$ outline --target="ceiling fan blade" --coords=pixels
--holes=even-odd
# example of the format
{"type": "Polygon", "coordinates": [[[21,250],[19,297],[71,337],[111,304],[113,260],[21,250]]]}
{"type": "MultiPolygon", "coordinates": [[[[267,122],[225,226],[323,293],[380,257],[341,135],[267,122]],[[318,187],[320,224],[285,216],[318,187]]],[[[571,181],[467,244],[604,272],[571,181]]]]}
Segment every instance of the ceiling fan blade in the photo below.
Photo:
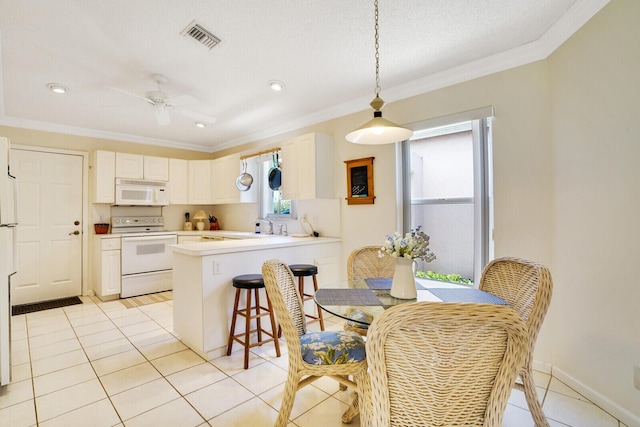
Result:
{"type": "Polygon", "coordinates": [[[163,126],[170,124],[170,116],[168,111],[164,108],[160,108],[156,110],[156,118],[158,125],[163,126]]]}
{"type": "Polygon", "coordinates": [[[132,93],[118,88],[108,86],[104,86],[108,89],[119,92],[126,95],[133,97],[138,98],[148,103],[153,103],[149,99],[143,96],[132,93]]]}
{"type": "Polygon", "coordinates": [[[186,117],[199,121],[212,124],[216,122],[217,120],[215,117],[185,109],[181,107],[173,107],[173,110],[177,113],[186,117]]]}
{"type": "Polygon", "coordinates": [[[167,98],[166,103],[170,105],[175,107],[180,106],[191,104],[195,104],[199,101],[194,97],[190,95],[181,95],[173,97],[167,98]]]}

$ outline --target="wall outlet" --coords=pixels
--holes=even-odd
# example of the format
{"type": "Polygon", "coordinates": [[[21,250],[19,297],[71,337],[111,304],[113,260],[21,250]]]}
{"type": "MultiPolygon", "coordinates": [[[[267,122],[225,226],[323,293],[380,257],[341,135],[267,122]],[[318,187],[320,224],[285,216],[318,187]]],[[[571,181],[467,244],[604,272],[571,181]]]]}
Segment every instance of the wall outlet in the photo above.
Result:
{"type": "Polygon", "coordinates": [[[635,388],[640,390],[640,366],[636,366],[638,365],[634,366],[634,386],[635,388]]]}
{"type": "Polygon", "coordinates": [[[218,262],[214,260],[213,263],[213,275],[219,275],[220,273],[220,266],[218,262]]]}

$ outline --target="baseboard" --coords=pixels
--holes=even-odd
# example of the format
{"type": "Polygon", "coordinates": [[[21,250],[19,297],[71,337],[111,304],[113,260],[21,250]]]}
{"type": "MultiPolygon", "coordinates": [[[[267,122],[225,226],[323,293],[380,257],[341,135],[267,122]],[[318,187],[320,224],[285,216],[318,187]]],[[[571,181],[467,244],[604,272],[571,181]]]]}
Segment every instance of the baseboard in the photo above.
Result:
{"type": "MultiPolygon", "coordinates": [[[[551,370],[552,376],[558,379],[585,397],[610,414],[624,423],[629,427],[640,427],[640,417],[623,408],[605,396],[587,386],[561,369],[553,366],[551,370]]],[[[535,368],[536,363],[534,361],[534,370],[535,368]]]]}

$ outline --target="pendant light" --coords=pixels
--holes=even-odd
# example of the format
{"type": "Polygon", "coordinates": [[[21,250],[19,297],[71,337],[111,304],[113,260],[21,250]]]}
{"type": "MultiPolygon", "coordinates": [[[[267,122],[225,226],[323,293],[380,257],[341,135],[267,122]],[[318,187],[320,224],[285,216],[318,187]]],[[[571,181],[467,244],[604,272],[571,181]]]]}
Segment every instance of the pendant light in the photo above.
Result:
{"type": "Polygon", "coordinates": [[[379,36],[378,32],[379,28],[378,21],[378,0],[374,0],[375,14],[375,48],[376,78],[375,97],[370,104],[374,111],[374,118],[355,130],[346,135],[346,140],[353,143],[375,145],[399,142],[408,139],[413,135],[413,131],[403,127],[383,118],[381,111],[385,104],[379,95],[380,91],[379,64],[379,36]]]}

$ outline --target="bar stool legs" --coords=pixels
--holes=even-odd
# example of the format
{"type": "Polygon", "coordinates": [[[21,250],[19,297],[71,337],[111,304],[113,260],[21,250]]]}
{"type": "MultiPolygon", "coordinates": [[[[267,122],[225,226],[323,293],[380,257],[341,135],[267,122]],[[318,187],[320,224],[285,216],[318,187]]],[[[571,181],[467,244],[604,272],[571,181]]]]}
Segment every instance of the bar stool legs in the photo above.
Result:
{"type": "MultiPolygon", "coordinates": [[[[304,301],[313,300],[314,293],[318,290],[318,285],[316,276],[318,271],[317,266],[310,264],[293,264],[289,266],[294,276],[298,278],[298,284],[299,292],[304,304],[304,301]],[[306,293],[304,287],[304,278],[311,275],[313,284],[313,293],[306,293]]],[[[325,329],[324,321],[321,309],[314,303],[315,313],[311,314],[305,313],[306,320],[308,318],[307,323],[318,322],[320,323],[320,330],[324,331],[325,329]]]]}
{"type": "Polygon", "coordinates": [[[236,289],[233,312],[227,348],[227,357],[231,354],[234,340],[244,346],[244,369],[247,369],[249,365],[249,351],[251,347],[260,346],[265,343],[274,342],[277,357],[281,356],[279,344],[276,334],[276,328],[275,317],[270,300],[267,295],[267,307],[262,306],[260,302],[259,290],[264,287],[261,275],[244,275],[235,277],[232,281],[233,285],[236,289]],[[245,318],[245,331],[239,334],[235,334],[236,323],[238,315],[245,318]],[[261,318],[269,315],[271,327],[271,331],[265,330],[262,325],[261,318]],[[245,308],[239,308],[241,295],[242,290],[246,291],[246,301],[245,308]],[[252,333],[257,333],[257,342],[251,343],[250,337],[252,333]],[[251,329],[251,321],[255,319],[256,325],[256,329],[251,329]],[[252,294],[255,302],[252,304],[252,294]],[[268,336],[263,338],[263,334],[268,336]]]}

